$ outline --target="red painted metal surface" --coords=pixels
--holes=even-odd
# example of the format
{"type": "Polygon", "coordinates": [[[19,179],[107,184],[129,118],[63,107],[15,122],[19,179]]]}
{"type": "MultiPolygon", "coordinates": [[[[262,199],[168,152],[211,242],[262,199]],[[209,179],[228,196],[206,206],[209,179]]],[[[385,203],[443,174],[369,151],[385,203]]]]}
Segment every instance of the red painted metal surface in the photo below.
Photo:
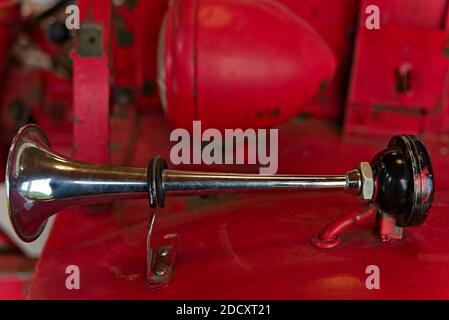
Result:
{"type": "Polygon", "coordinates": [[[165,62],[167,113],[168,118],[174,127],[192,128],[192,120],[201,120],[204,128],[229,128],[270,127],[286,122],[300,112],[303,106],[324,88],[333,76],[336,67],[333,55],[327,45],[306,22],[284,6],[271,1],[238,0],[226,1],[216,0],[210,1],[191,0],[187,1],[172,1],[168,14],[165,46],[166,58],[165,62]]]}
{"type": "Polygon", "coordinates": [[[64,148],[71,148],[72,138],[72,84],[69,70],[71,66],[64,65],[64,61],[69,61],[67,48],[71,46],[71,40],[64,45],[57,45],[51,42],[47,34],[47,24],[20,18],[18,1],[1,1],[0,6],[0,18],[3,22],[0,34],[2,45],[0,49],[0,56],[8,58],[6,66],[2,70],[0,84],[1,88],[0,119],[0,147],[6,150],[16,131],[19,127],[30,121],[37,122],[45,131],[54,133],[54,146],[59,149],[64,148]],[[53,59],[54,65],[45,67],[40,66],[45,59],[53,59]],[[15,3],[15,6],[6,7],[7,3],[15,3]]]}
{"type": "MultiPolygon", "coordinates": [[[[18,30],[20,23],[17,19],[19,15],[19,6],[17,1],[3,0],[0,3],[0,75],[0,100],[2,105],[5,94],[5,76],[7,73],[7,62],[11,47],[18,30]]],[[[10,142],[5,132],[4,127],[9,125],[8,121],[3,120],[4,114],[4,110],[0,106],[0,150],[0,160],[2,164],[5,156],[3,153],[7,150],[6,146],[10,142]]],[[[3,167],[0,171],[3,177],[3,167]]]]}
{"type": "Polygon", "coordinates": [[[407,28],[393,28],[383,27],[380,31],[372,32],[365,30],[360,30],[358,48],[355,54],[358,62],[354,69],[346,121],[346,131],[359,133],[372,132],[377,128],[377,133],[387,135],[400,130],[413,133],[427,132],[440,133],[447,131],[447,104],[441,106],[443,89],[447,86],[446,78],[449,65],[449,58],[444,54],[447,43],[448,33],[441,31],[407,28]],[[397,72],[403,63],[411,64],[410,92],[398,92],[396,88],[398,80],[397,72]],[[383,55],[382,67],[376,69],[375,61],[383,55]],[[439,125],[427,126],[427,118],[433,118],[433,123],[439,122],[439,125]]]}
{"type": "Polygon", "coordinates": [[[334,119],[340,119],[343,114],[343,108],[346,97],[346,85],[348,81],[351,65],[354,41],[358,16],[360,0],[319,1],[315,0],[277,0],[307,21],[317,32],[330,47],[337,60],[337,69],[334,77],[313,101],[304,106],[302,113],[314,117],[334,119]]]}
{"type": "Polygon", "coordinates": [[[53,141],[51,145],[65,154],[70,154],[72,150],[72,145],[73,141],[72,136],[72,85],[70,80],[60,77],[48,72],[37,70],[31,70],[14,65],[8,68],[5,80],[4,89],[2,99],[2,105],[0,109],[0,126],[2,134],[0,136],[0,144],[6,154],[13,137],[18,128],[29,121],[33,121],[37,123],[45,130],[52,133],[53,141]]]}
{"type": "MultiPolygon", "coordinates": [[[[449,281],[448,258],[449,246],[447,200],[449,183],[447,155],[439,154],[443,146],[430,144],[436,178],[436,198],[429,219],[422,227],[408,229],[403,240],[384,243],[372,233],[373,222],[367,222],[342,234],[341,245],[333,250],[316,249],[308,241],[329,222],[349,212],[363,208],[363,204],[350,195],[334,192],[318,192],[241,195],[210,198],[170,198],[165,209],[159,211],[153,239],[154,246],[164,245],[164,239],[177,234],[176,269],[171,285],[163,289],[151,291],[144,285],[146,260],[145,249],[149,212],[147,201],[116,203],[109,214],[91,216],[74,209],[59,216],[36,271],[29,298],[36,299],[56,298],[61,299],[109,298],[114,299],[211,299],[220,298],[327,299],[383,299],[398,298],[449,299],[449,288],[441,284],[449,281]],[[71,292],[65,288],[65,267],[72,264],[79,265],[81,274],[81,290],[71,292]],[[365,268],[372,264],[379,265],[381,272],[381,290],[366,290],[365,285],[365,268]]],[[[386,145],[387,140],[355,140],[343,142],[336,127],[332,123],[313,120],[302,121],[296,120],[280,129],[280,173],[339,173],[353,167],[356,163],[370,159],[378,150],[386,145]]],[[[152,114],[140,119],[139,138],[132,154],[132,165],[145,166],[148,158],[156,154],[169,155],[169,131],[160,114],[152,114]]],[[[244,167],[216,167],[222,170],[242,171],[244,167]]]]}
{"type": "Polygon", "coordinates": [[[26,298],[27,290],[29,286],[30,280],[28,279],[24,279],[19,276],[15,274],[9,275],[4,275],[0,274],[0,300],[22,300],[26,298]]]}
{"type": "Polygon", "coordinates": [[[20,252],[10,249],[12,250],[2,250],[0,253],[0,300],[16,300],[25,299],[28,292],[31,281],[31,273],[35,265],[35,260],[24,257],[20,252]]]}
{"type": "Polygon", "coordinates": [[[80,9],[80,17],[83,28],[99,27],[101,31],[101,37],[92,36],[83,44],[78,43],[77,49],[73,53],[73,82],[74,102],[73,106],[74,116],[74,155],[77,159],[107,164],[110,160],[109,151],[109,141],[110,85],[110,62],[109,55],[111,2],[99,0],[81,0],[77,2],[80,9]],[[89,45],[99,47],[102,52],[96,56],[88,56],[79,53],[82,45],[89,45]]]}
{"type": "MultiPolygon", "coordinates": [[[[0,75],[4,76],[3,72],[3,68],[5,67],[7,56],[9,52],[11,44],[18,30],[18,26],[21,22],[18,20],[19,12],[19,6],[16,0],[2,0],[0,3],[0,28],[4,29],[0,34],[0,75]],[[8,30],[8,32],[4,31],[8,30]]],[[[0,86],[3,86],[3,82],[4,81],[0,80],[0,86]]]]}
{"type": "Polygon", "coordinates": [[[153,1],[125,2],[121,5],[114,5],[112,9],[111,32],[112,50],[111,48],[114,95],[114,103],[131,104],[133,101],[138,110],[143,111],[153,108],[160,108],[159,98],[156,81],[157,73],[157,47],[161,24],[168,4],[168,0],[155,0],[153,1]],[[125,94],[129,95],[126,97],[122,96],[125,94]]]}
{"type": "Polygon", "coordinates": [[[449,81],[448,69],[449,61],[447,40],[449,35],[445,30],[444,23],[447,12],[447,1],[436,1],[432,2],[396,0],[392,1],[362,1],[356,48],[354,52],[354,60],[345,117],[345,133],[350,134],[381,135],[386,136],[398,131],[413,133],[424,133],[436,135],[447,134],[449,127],[448,97],[449,81]],[[364,10],[369,3],[379,5],[382,19],[380,30],[368,30],[365,26],[366,15],[364,10]]]}
{"type": "Polygon", "coordinates": [[[156,65],[158,49],[157,49],[162,21],[168,7],[169,0],[153,0],[151,1],[138,1],[134,10],[135,14],[133,21],[135,30],[134,35],[136,39],[135,44],[135,60],[140,62],[136,72],[136,105],[142,110],[150,108],[160,108],[159,94],[157,88],[157,63],[156,65]]]}

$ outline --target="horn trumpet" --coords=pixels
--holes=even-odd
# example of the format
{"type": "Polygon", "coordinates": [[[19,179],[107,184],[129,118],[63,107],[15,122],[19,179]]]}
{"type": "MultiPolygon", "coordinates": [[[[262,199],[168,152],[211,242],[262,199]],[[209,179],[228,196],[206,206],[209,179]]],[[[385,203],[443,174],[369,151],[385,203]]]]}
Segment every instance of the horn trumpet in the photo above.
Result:
{"type": "Polygon", "coordinates": [[[148,198],[151,208],[164,207],[166,197],[174,196],[220,194],[233,192],[270,191],[282,190],[287,191],[337,189],[359,196],[363,200],[370,201],[378,210],[394,217],[398,226],[403,227],[420,225],[426,217],[433,199],[434,184],[430,157],[424,145],[416,136],[400,135],[392,138],[387,148],[376,155],[370,163],[364,162],[359,164],[356,169],[340,175],[311,176],[307,175],[280,175],[266,176],[254,174],[239,174],[169,170],[165,161],[158,157],[151,160],[147,168],[132,168],[89,164],[65,158],[52,151],[47,139],[41,129],[35,125],[27,125],[19,131],[13,141],[8,158],[6,174],[6,185],[10,219],[18,236],[24,241],[31,242],[38,238],[44,228],[48,218],[66,208],[81,205],[95,204],[120,200],[148,198]]]}

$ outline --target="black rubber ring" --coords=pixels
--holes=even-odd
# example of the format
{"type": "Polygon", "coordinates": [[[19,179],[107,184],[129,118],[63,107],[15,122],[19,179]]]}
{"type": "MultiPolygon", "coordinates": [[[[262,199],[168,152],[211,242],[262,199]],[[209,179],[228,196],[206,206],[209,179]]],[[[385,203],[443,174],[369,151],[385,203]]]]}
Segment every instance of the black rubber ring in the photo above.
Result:
{"type": "Polygon", "coordinates": [[[158,204],[160,208],[164,208],[165,206],[165,191],[163,188],[162,179],[163,171],[167,169],[168,168],[167,163],[164,159],[158,157],[156,165],[155,176],[156,195],[158,204]]]}
{"type": "Polygon", "coordinates": [[[154,165],[157,158],[154,158],[149,161],[147,169],[147,179],[148,191],[149,203],[150,207],[154,209],[157,208],[157,192],[155,188],[153,183],[154,179],[153,180],[154,172],[154,165]]]}
{"type": "Polygon", "coordinates": [[[148,165],[147,172],[148,193],[149,197],[149,201],[150,207],[154,209],[158,207],[158,206],[162,208],[165,206],[165,192],[163,188],[162,179],[162,174],[164,170],[168,168],[166,161],[159,156],[151,159],[148,165]]]}

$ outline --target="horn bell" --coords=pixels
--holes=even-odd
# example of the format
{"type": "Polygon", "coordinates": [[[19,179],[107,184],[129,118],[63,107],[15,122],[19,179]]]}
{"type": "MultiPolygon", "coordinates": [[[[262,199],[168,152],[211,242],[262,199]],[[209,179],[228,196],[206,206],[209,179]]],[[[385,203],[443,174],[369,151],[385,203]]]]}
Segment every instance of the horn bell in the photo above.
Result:
{"type": "Polygon", "coordinates": [[[146,198],[148,193],[146,169],[119,167],[107,165],[93,165],[64,158],[51,150],[49,142],[42,130],[37,125],[27,125],[18,132],[13,141],[9,152],[6,171],[6,185],[8,209],[11,222],[19,238],[26,242],[32,242],[40,236],[44,229],[48,218],[62,210],[69,207],[110,202],[117,200],[146,198]]]}
{"type": "Polygon", "coordinates": [[[12,143],[9,153],[7,162],[5,184],[6,182],[6,194],[10,220],[19,238],[26,242],[31,242],[38,238],[45,228],[48,216],[46,215],[47,210],[42,210],[42,204],[35,203],[34,198],[37,198],[50,200],[52,196],[51,191],[45,193],[45,189],[42,186],[49,181],[45,179],[33,179],[29,174],[30,172],[34,177],[36,173],[36,166],[38,166],[42,159],[38,159],[34,156],[41,151],[47,151],[50,147],[48,140],[40,128],[34,125],[27,125],[20,130],[16,135],[12,143]],[[36,191],[36,184],[38,184],[42,187],[36,191]]]}

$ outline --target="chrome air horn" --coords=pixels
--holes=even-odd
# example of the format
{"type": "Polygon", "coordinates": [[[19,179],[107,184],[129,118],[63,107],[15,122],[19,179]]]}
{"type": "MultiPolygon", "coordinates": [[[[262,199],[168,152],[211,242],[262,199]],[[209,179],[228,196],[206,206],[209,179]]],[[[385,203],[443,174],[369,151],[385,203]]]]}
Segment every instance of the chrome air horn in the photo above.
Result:
{"type": "Polygon", "coordinates": [[[64,158],[52,151],[46,138],[40,128],[34,125],[27,125],[18,132],[12,144],[7,162],[6,183],[10,217],[17,234],[22,240],[30,242],[39,237],[49,217],[68,207],[109,202],[119,200],[149,198],[151,208],[164,207],[165,197],[181,195],[202,195],[234,192],[269,191],[281,190],[290,191],[328,189],[340,189],[358,196],[376,208],[377,212],[394,218],[395,223],[398,228],[420,225],[426,217],[433,198],[433,176],[430,158],[423,143],[414,136],[402,135],[392,138],[387,148],[379,153],[371,163],[360,163],[356,169],[345,174],[324,176],[284,175],[267,176],[248,174],[237,174],[168,170],[165,161],[158,157],[150,161],[148,168],[130,168],[87,164],[64,158]]]}

